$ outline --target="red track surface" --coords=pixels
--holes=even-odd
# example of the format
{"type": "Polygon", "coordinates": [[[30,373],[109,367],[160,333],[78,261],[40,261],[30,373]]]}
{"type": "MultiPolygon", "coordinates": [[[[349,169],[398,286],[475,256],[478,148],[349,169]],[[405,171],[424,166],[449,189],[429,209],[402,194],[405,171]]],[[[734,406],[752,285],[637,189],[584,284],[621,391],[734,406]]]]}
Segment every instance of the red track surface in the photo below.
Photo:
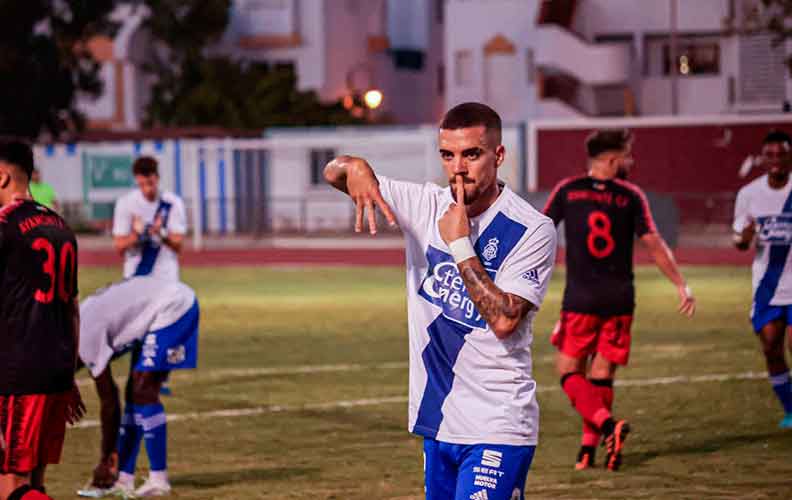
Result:
{"type": "MultiPolygon", "coordinates": [[[[400,249],[321,249],[259,248],[257,249],[207,250],[202,252],[186,251],[181,258],[183,266],[210,267],[249,266],[276,266],[280,265],[299,266],[323,266],[327,265],[348,266],[400,266],[404,264],[404,252],[400,249]]],[[[749,265],[752,259],[752,253],[742,252],[726,248],[684,248],[674,250],[679,263],[690,265],[749,265]]],[[[88,250],[80,252],[80,266],[117,266],[121,264],[121,258],[112,250],[88,250]]],[[[638,249],[635,260],[639,264],[652,263],[651,258],[644,252],[638,249]]],[[[563,261],[563,251],[558,258],[563,261]]]]}

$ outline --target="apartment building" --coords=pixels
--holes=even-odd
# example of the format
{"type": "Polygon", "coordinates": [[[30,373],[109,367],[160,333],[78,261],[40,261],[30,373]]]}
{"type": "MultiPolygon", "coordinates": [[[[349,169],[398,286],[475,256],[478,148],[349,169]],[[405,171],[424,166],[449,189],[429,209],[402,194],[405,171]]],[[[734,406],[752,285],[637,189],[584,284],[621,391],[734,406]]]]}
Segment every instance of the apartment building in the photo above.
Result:
{"type": "Polygon", "coordinates": [[[494,105],[512,122],[541,117],[653,115],[695,115],[729,113],[780,112],[792,92],[784,60],[789,52],[786,46],[773,46],[770,34],[756,34],[759,0],[447,0],[445,31],[447,104],[477,99],[494,105]]]}

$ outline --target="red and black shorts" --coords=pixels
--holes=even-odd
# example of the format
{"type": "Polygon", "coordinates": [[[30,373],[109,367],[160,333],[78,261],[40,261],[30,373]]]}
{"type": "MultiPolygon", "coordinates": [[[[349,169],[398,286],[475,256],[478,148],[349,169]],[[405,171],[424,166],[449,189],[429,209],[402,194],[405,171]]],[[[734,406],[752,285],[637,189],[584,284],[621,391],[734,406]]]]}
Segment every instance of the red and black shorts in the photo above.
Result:
{"type": "Polygon", "coordinates": [[[627,365],[630,352],[632,315],[602,316],[572,312],[562,311],[561,318],[555,328],[551,338],[552,344],[556,346],[560,352],[577,359],[586,358],[596,353],[600,354],[611,362],[618,365],[627,365]]]}
{"type": "Polygon", "coordinates": [[[71,392],[52,394],[8,395],[0,395],[0,458],[0,474],[14,473],[22,475],[29,473],[40,466],[59,463],[65,435],[67,408],[71,392]]]}

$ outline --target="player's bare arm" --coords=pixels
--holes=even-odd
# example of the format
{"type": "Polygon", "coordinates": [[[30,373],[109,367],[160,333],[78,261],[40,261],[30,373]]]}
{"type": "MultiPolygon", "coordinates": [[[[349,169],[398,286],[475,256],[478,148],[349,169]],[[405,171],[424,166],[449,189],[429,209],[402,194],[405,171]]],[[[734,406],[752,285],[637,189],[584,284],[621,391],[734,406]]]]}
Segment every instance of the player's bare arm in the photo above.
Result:
{"type": "MultiPolygon", "coordinates": [[[[458,263],[458,267],[467,291],[478,311],[499,339],[508,338],[516,329],[534,305],[523,298],[516,295],[504,292],[497,287],[487,273],[480,261],[474,254],[458,263]]],[[[470,237],[469,221],[464,201],[464,184],[461,176],[457,176],[455,186],[457,203],[453,203],[438,222],[441,237],[447,244],[470,237]]]]}
{"type": "Polygon", "coordinates": [[[752,220],[740,233],[734,233],[734,244],[737,249],[741,251],[745,251],[749,250],[754,239],[756,233],[756,229],[755,225],[752,220]]]}
{"type": "MultiPolygon", "coordinates": [[[[78,388],[75,382],[72,391],[71,398],[68,405],[66,417],[69,424],[73,425],[80,421],[84,416],[87,411],[78,388]]],[[[76,295],[70,303],[70,311],[75,350],[74,356],[75,362],[75,369],[79,364],[79,345],[80,317],[79,300],[76,295]]]]}
{"type": "Polygon", "coordinates": [[[180,254],[183,247],[184,235],[177,233],[172,233],[164,229],[162,216],[157,215],[153,223],[149,228],[149,234],[151,237],[160,238],[162,243],[172,249],[175,253],[180,254]]]}
{"type": "Polygon", "coordinates": [[[116,450],[121,420],[121,407],[118,387],[113,379],[109,365],[94,381],[100,401],[100,412],[102,439],[101,444],[101,455],[100,460],[93,472],[93,486],[100,488],[108,488],[112,486],[118,473],[118,456],[116,450]]]}
{"type": "Polygon", "coordinates": [[[662,237],[657,232],[651,232],[644,235],[640,238],[650,253],[657,266],[670,281],[676,286],[680,298],[680,302],[678,310],[682,314],[692,318],[696,309],[696,300],[691,290],[687,285],[679,269],[672,252],[662,237]]]}
{"type": "Polygon", "coordinates": [[[327,164],[324,170],[324,176],[326,181],[335,188],[349,195],[355,203],[356,210],[355,225],[355,232],[363,232],[363,219],[367,217],[369,231],[373,236],[377,231],[375,212],[375,207],[379,208],[391,226],[396,226],[396,218],[393,212],[383,198],[379,188],[379,183],[372,168],[364,159],[350,156],[339,156],[327,164]]]}

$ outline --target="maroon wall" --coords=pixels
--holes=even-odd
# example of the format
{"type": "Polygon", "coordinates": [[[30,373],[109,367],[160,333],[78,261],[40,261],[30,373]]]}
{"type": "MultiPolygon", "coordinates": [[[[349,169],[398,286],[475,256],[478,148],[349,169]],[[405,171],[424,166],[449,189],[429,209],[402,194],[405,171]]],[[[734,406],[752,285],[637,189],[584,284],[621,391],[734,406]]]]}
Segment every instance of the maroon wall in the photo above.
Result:
{"type": "MultiPolygon", "coordinates": [[[[760,168],[753,168],[748,178],[739,178],[738,171],[747,156],[758,154],[764,137],[771,128],[779,128],[792,134],[792,124],[761,123],[683,126],[643,127],[633,129],[636,138],[633,148],[636,163],[630,179],[648,191],[671,195],[676,202],[684,222],[725,223],[730,219],[736,192],[740,187],[763,173],[760,168]],[[719,144],[729,130],[731,139],[727,145],[719,144]]],[[[543,191],[551,190],[556,183],[566,177],[586,172],[586,157],[583,142],[592,129],[564,130],[540,130],[538,134],[538,188],[543,191]]]]}

